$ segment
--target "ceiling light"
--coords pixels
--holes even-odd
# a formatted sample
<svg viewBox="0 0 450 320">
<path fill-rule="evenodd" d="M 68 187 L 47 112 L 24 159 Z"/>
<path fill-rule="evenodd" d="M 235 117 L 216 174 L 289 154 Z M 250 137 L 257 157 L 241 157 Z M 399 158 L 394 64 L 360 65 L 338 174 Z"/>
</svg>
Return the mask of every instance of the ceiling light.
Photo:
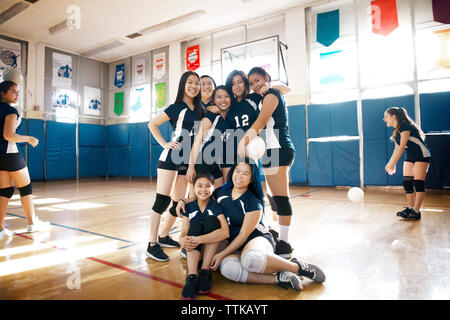
<svg viewBox="0 0 450 320">
<path fill-rule="evenodd" d="M 95 47 L 81 52 L 80 53 L 81 56 L 93 56 L 102 52 L 116 48 L 124 45 L 125 41 L 119 38 L 118 39 L 114 39 L 112 40 Z"/>
<path fill-rule="evenodd" d="M 198 10 L 178 17 L 173 19 L 168 20 L 159 24 L 154 25 L 139 31 L 139 33 L 144 34 L 155 32 L 168 27 L 183 23 L 190 20 L 197 18 L 205 14 L 207 12 L 203 10 Z"/>
<path fill-rule="evenodd" d="M 22 2 L 17 2 L 9 8 L 4 11 L 1 13 L 0 14 L 0 24 L 2 24 L 8 20 L 12 18 L 21 12 L 26 9 L 30 6 L 30 4 Z"/>
</svg>

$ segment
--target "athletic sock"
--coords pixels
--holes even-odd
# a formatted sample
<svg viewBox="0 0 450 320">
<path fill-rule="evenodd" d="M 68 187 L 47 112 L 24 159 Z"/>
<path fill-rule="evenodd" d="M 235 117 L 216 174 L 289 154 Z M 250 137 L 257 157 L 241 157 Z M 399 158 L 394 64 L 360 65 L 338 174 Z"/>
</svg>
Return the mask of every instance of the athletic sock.
<svg viewBox="0 0 450 320">
<path fill-rule="evenodd" d="M 289 243 L 288 238 L 289 240 L 289 234 L 290 226 L 279 225 L 279 239 L 285 241 L 287 243 Z"/>
</svg>

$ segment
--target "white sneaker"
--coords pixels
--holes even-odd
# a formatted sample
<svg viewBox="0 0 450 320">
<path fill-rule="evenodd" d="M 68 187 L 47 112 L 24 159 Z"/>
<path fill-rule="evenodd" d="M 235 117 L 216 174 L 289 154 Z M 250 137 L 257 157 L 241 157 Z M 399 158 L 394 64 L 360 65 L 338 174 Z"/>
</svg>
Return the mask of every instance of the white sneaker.
<svg viewBox="0 0 450 320">
<path fill-rule="evenodd" d="M 0 238 L 7 237 L 11 237 L 13 236 L 13 232 L 8 229 L 5 226 L 4 229 L 0 231 Z"/>
<path fill-rule="evenodd" d="M 30 225 L 27 226 L 27 231 L 28 233 L 39 232 L 49 231 L 51 227 L 51 226 L 50 222 L 45 222 L 38 219 L 36 219 L 34 224 Z"/>
</svg>

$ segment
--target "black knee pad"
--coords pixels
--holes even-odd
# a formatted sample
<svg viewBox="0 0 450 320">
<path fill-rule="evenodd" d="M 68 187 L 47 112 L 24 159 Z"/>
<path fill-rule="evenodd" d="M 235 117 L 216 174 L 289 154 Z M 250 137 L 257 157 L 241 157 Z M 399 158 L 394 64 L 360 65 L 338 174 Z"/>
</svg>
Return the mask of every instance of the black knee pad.
<svg viewBox="0 0 450 320">
<path fill-rule="evenodd" d="M 160 214 L 162 214 L 166 211 L 170 204 L 171 200 L 170 196 L 162 195 L 157 193 L 154 205 L 153 206 L 152 210 Z"/>
<path fill-rule="evenodd" d="M 30 182 L 29 184 L 23 187 L 19 188 L 17 189 L 19 189 L 20 197 L 25 197 L 23 196 L 31 195 L 32 193 L 32 186 Z"/>
<path fill-rule="evenodd" d="M 0 189 L 0 197 L 4 197 L 10 199 L 14 193 L 14 187 L 10 186 L 12 187 L 9 187 Z"/>
<path fill-rule="evenodd" d="M 414 185 L 416 193 L 417 192 L 425 192 L 425 181 L 423 180 L 414 180 Z"/>
<path fill-rule="evenodd" d="M 281 216 L 292 216 L 292 208 L 289 199 L 289 197 L 285 196 L 273 196 L 273 199 L 276 205 L 277 209 L 277 214 Z"/>
<path fill-rule="evenodd" d="M 172 206 L 169 210 L 169 212 L 172 216 L 177 217 L 178 217 L 176 212 L 176 208 L 178 204 L 178 201 L 172 201 Z"/>
<path fill-rule="evenodd" d="M 277 207 L 275 201 L 274 201 L 272 196 L 268 195 L 267 196 L 268 200 L 270 204 L 272 211 L 276 211 L 275 212 L 277 211 Z"/>
<path fill-rule="evenodd" d="M 414 193 L 414 177 L 412 176 L 404 176 L 403 181 L 403 186 L 406 193 L 409 194 Z"/>
<path fill-rule="evenodd" d="M 204 218 L 204 233 L 207 234 L 221 228 L 221 225 L 219 220 L 216 216 L 212 215 L 209 215 Z"/>
</svg>

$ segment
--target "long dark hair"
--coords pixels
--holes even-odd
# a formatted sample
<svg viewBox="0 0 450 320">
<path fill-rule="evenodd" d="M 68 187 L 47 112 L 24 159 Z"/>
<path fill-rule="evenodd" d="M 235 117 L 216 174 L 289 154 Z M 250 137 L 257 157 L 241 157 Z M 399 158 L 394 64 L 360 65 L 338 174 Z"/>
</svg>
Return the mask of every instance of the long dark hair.
<svg viewBox="0 0 450 320">
<path fill-rule="evenodd" d="M 425 136 L 423 132 L 415 123 L 409 116 L 406 109 L 403 107 L 392 107 L 386 110 L 386 112 L 392 116 L 395 116 L 397 120 L 397 125 L 394 130 L 392 135 L 391 140 L 394 140 L 397 136 L 399 132 L 400 127 L 405 123 L 408 123 L 413 127 L 417 129 L 422 139 L 425 139 Z"/>
<path fill-rule="evenodd" d="M 192 71 L 186 71 L 181 77 L 179 83 L 179 85 L 176 98 L 175 103 L 176 104 L 182 103 L 184 98 L 185 92 L 186 83 L 189 76 L 194 75 L 200 80 L 200 78 L 198 74 Z M 204 111 L 204 109 L 202 105 L 201 94 L 201 90 L 199 90 L 199 93 L 194 97 L 193 101 L 194 107 L 200 119 L 203 115 Z"/>
<path fill-rule="evenodd" d="M 244 83 L 245 87 L 244 95 L 243 98 L 245 98 L 250 92 L 250 87 L 247 75 L 243 71 L 237 70 L 233 70 L 227 77 L 225 84 L 231 94 L 232 101 L 235 101 L 237 97 L 234 96 L 232 89 L 233 84 L 232 84 L 234 76 L 238 75 L 241 77 Z"/>
<path fill-rule="evenodd" d="M 13 87 L 18 85 L 15 82 L 7 80 L 0 83 L 0 93 L 2 93 L 7 94 L 7 92 Z M 0 94 L 0 103 L 2 100 L 2 98 Z"/>
<path fill-rule="evenodd" d="M 264 77 L 264 79 L 267 75 L 270 83 L 271 81 L 271 77 L 263 68 L 259 67 L 254 67 L 249 71 L 248 76 L 249 78 L 252 74 L 256 73 Z"/>
<path fill-rule="evenodd" d="M 232 94 L 228 88 L 224 85 L 223 85 L 216 86 L 211 95 L 211 102 L 213 102 L 214 104 L 215 96 L 219 90 L 222 90 L 226 91 L 229 95 L 231 100 L 232 98 Z"/>
</svg>

